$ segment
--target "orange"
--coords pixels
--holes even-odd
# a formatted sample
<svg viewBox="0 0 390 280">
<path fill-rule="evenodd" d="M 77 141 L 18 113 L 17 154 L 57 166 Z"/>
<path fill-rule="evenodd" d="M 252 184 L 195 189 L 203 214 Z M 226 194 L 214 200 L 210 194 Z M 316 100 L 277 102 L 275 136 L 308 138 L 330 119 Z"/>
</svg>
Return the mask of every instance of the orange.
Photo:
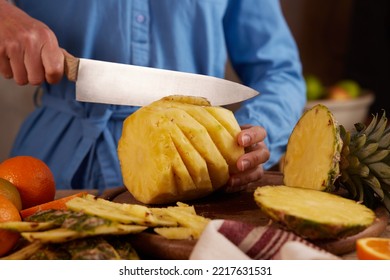
<svg viewBox="0 0 390 280">
<path fill-rule="evenodd" d="M 17 156 L 4 160 L 0 165 L 0 178 L 4 178 L 13 184 L 18 190 L 20 194 L 22 202 L 22 208 L 24 209 L 48 202 L 54 200 L 55 194 L 55 184 L 54 177 L 49 167 L 40 159 L 30 156 Z"/>
<path fill-rule="evenodd" d="M 365 238 L 357 239 L 356 246 L 356 250 L 358 259 L 365 260 L 390 260 L 390 238 L 370 237 Z"/>
<path fill-rule="evenodd" d="M 2 195 L 0 195 L 0 222 L 13 221 L 22 221 L 18 210 L 12 202 Z M 0 229 L 0 256 L 7 254 L 11 250 L 12 250 L 18 241 L 20 237 L 20 233 Z"/>
<path fill-rule="evenodd" d="M 19 191 L 18 190 L 13 184 L 6 180 L 2 178 L 0 178 L 0 195 L 3 195 L 13 203 L 19 211 L 22 209 L 22 203 Z"/>
<path fill-rule="evenodd" d="M 64 197 L 55 200 L 42 204 L 31 207 L 20 211 L 20 216 L 21 214 L 22 219 L 26 218 L 40 211 L 51 209 L 58 210 L 65 210 L 67 209 L 66 202 L 76 197 L 81 197 L 87 194 L 87 192 L 85 191 L 80 191 L 80 192 Z"/>
</svg>

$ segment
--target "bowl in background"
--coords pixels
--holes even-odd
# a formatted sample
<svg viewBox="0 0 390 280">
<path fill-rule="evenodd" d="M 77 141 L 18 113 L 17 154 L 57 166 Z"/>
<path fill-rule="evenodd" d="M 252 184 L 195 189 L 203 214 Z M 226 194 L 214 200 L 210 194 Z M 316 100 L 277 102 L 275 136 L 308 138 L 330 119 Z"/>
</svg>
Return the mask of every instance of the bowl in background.
<svg viewBox="0 0 390 280">
<path fill-rule="evenodd" d="M 329 108 L 333 114 L 337 122 L 342 125 L 348 130 L 354 130 L 354 124 L 359 122 L 366 123 L 368 116 L 370 106 L 374 101 L 375 97 L 373 93 L 368 91 L 364 91 L 359 97 L 351 99 L 343 100 L 322 99 L 310 101 L 308 101 L 305 107 L 305 110 L 311 109 L 314 105 L 321 104 Z"/>
</svg>

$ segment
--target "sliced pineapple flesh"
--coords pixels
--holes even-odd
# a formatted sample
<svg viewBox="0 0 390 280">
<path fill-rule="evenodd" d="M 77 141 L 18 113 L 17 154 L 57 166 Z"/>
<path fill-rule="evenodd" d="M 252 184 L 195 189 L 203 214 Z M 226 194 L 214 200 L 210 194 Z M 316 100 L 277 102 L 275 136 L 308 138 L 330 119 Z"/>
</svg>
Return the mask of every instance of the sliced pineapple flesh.
<svg viewBox="0 0 390 280">
<path fill-rule="evenodd" d="M 339 168 L 340 154 L 342 146 L 342 141 L 340 137 L 339 128 L 328 108 L 322 105 L 318 105 L 305 112 L 296 125 L 289 139 L 285 156 L 283 169 L 284 177 L 284 184 L 288 186 L 296 186 L 318 190 L 332 190 L 335 179 L 339 176 Z"/>
<path fill-rule="evenodd" d="M 244 149 L 238 145 L 236 138 L 240 128 L 233 114 L 222 108 L 208 110 L 204 108 L 212 108 L 207 101 L 202 98 L 178 96 L 164 98 L 140 109 L 125 120 L 121 137 L 118 143 L 118 156 L 121 166 L 124 184 L 137 200 L 149 204 L 161 204 L 187 200 L 202 197 L 225 185 L 229 178 L 231 172 L 234 172 L 238 157 L 244 154 Z"/>
<path fill-rule="evenodd" d="M 176 149 L 169 133 L 164 132 L 165 129 L 160 127 L 160 123 L 165 121 L 165 116 L 161 115 L 159 116 L 155 114 L 153 118 L 145 111 L 139 110 L 137 114 L 133 114 L 125 120 L 121 138 L 118 144 L 118 156 L 120 161 L 123 179 L 126 187 L 131 187 L 130 192 L 134 194 L 139 201 L 146 201 L 152 198 L 156 201 L 164 200 L 177 195 L 178 191 L 174 174 L 173 162 L 175 162 L 173 156 L 177 154 Z M 159 186 L 161 180 L 165 180 L 164 192 L 160 192 L 151 186 Z M 146 131 L 144 127 L 150 127 Z"/>
<path fill-rule="evenodd" d="M 207 129 L 184 110 L 176 108 L 169 108 L 159 107 L 157 103 L 152 104 L 154 110 L 160 110 L 165 115 L 174 123 L 175 123 L 185 136 L 193 147 L 205 161 L 209 175 L 212 186 L 220 186 L 226 183 L 228 179 L 229 167 L 224 157 L 210 136 Z M 177 138 L 173 137 L 178 142 L 179 142 Z M 196 160 L 193 164 L 197 164 Z M 177 143 L 178 147 L 181 144 Z M 183 150 L 184 154 L 187 151 Z"/>
<path fill-rule="evenodd" d="M 334 194 L 304 188 L 283 186 L 266 186 L 262 187 L 258 187 L 254 193 L 254 199 L 261 210 L 273 220 L 285 226 L 290 230 L 305 238 L 312 239 L 328 239 L 347 237 L 358 233 L 372 224 L 375 219 L 375 213 L 370 209 L 365 206 L 354 201 Z"/>
<path fill-rule="evenodd" d="M 238 171 L 236 166 L 237 158 L 243 154 L 243 149 L 238 144 L 236 140 L 237 135 L 240 130 L 240 128 L 236 120 L 232 118 L 228 112 L 219 113 L 215 110 L 228 111 L 221 107 L 216 107 L 217 109 L 207 109 L 207 106 L 194 106 L 192 104 L 174 101 L 161 100 L 149 105 L 152 106 L 167 108 L 177 108 L 185 111 L 207 130 L 208 133 L 212 140 L 218 148 L 229 167 L 230 172 L 234 173 Z M 219 115 L 216 119 L 215 114 Z M 229 122 L 229 126 L 225 124 Z M 221 120 L 219 122 L 217 118 Z M 225 121 L 221 121 L 222 118 Z M 235 133 L 235 136 L 231 135 Z"/>
</svg>

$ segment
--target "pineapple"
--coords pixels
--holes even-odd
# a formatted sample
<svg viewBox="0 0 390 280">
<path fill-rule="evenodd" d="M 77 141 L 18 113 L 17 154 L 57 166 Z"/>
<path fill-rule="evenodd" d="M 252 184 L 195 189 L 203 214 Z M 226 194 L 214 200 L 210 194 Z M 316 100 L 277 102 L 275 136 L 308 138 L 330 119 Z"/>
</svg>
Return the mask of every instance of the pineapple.
<svg viewBox="0 0 390 280">
<path fill-rule="evenodd" d="M 374 222 L 376 216 L 374 212 L 365 206 L 354 201 L 331 193 L 303 188 L 283 186 L 266 186 L 255 189 L 254 198 L 257 204 L 263 212 L 267 214 L 271 219 L 283 225 L 290 230 L 303 237 L 311 240 L 322 239 L 335 239 L 342 238 L 356 234 L 368 227 Z"/>
<path fill-rule="evenodd" d="M 370 207 L 374 207 L 376 202 L 381 201 L 390 212 L 390 130 L 387 126 L 387 119 L 384 111 L 380 118 L 376 115 L 367 127 L 361 123 L 355 124 L 356 131 L 347 131 L 342 125 L 338 125 L 332 114 L 326 106 L 319 104 L 305 112 L 295 127 L 289 139 L 285 156 L 283 169 L 284 177 L 284 184 L 290 186 L 296 186 L 323 191 L 334 191 L 336 187 L 340 187 L 347 191 L 350 198 L 365 204 Z"/>
<path fill-rule="evenodd" d="M 240 128 L 232 112 L 221 107 L 214 107 L 204 98 L 185 96 L 170 96 L 154 102 L 140 109 L 125 120 L 121 137 L 118 144 L 118 154 L 125 186 L 134 197 L 141 202 L 148 204 L 160 204 L 199 198 L 211 193 L 225 185 L 229 178 L 229 174 L 235 171 L 238 157 L 244 154 L 244 149 L 238 145 L 236 138 Z"/>
<path fill-rule="evenodd" d="M 237 148 L 237 142 L 235 140 L 240 129 L 236 121 L 232 112 L 221 107 L 211 107 L 215 109 L 210 110 L 209 106 L 194 106 L 188 103 L 172 100 L 165 100 L 163 99 L 154 103 L 149 106 L 161 108 L 169 113 L 169 108 L 176 108 L 189 114 L 193 119 L 204 127 L 214 143 L 219 148 L 220 152 L 226 161 L 229 167 L 231 172 L 237 172 L 236 163 L 238 157 L 242 154 L 242 150 Z M 216 108 L 220 109 L 223 113 L 217 111 Z"/>
<path fill-rule="evenodd" d="M 296 125 L 289 139 L 286 153 L 284 161 L 284 184 L 288 186 L 298 186 L 323 191 L 332 191 L 334 188 L 334 183 L 339 175 L 339 165 L 342 142 L 340 135 L 339 128 L 332 114 L 328 108 L 322 105 L 317 105 L 310 110 L 306 111 Z"/>
</svg>

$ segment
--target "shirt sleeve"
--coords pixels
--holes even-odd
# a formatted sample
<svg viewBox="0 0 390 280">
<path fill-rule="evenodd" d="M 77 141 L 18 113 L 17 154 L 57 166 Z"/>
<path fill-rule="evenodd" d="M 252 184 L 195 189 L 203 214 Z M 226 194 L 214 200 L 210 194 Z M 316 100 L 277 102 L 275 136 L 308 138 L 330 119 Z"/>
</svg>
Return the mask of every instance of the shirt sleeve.
<svg viewBox="0 0 390 280">
<path fill-rule="evenodd" d="M 279 1 L 273 0 L 232 0 L 229 4 L 224 21 L 227 49 L 231 63 L 242 83 L 259 91 L 259 95 L 242 103 L 240 107 L 235 113 L 237 120 L 241 125 L 246 124 L 259 125 L 265 128 L 267 132 L 266 144 L 270 152 L 270 159 L 264 164 L 264 168 L 268 169 L 277 164 L 284 152 L 291 132 L 302 113 L 306 100 L 306 92 L 304 80 L 302 76 L 302 68 L 297 47 L 293 37 L 283 16 Z"/>
</svg>

